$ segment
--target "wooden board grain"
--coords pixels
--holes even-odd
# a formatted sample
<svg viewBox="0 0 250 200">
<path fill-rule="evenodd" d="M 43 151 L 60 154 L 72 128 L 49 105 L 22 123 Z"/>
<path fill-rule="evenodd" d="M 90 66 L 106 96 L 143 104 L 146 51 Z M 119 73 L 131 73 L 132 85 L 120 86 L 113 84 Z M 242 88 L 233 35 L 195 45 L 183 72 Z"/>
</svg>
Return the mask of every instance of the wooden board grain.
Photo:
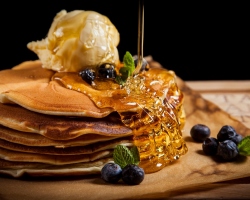
<svg viewBox="0 0 250 200">
<path fill-rule="evenodd" d="M 203 98 L 215 104 L 222 109 L 231 115 L 232 117 L 241 122 L 247 127 L 250 128 L 250 81 L 187 81 L 186 83 L 189 87 L 195 91 L 200 93 Z M 175 191 L 170 199 L 229 199 L 250 199 L 250 177 L 246 177 L 242 179 L 236 179 L 222 182 L 203 185 L 195 188 L 188 188 L 184 190 L 180 191 Z"/>
<path fill-rule="evenodd" d="M 186 83 L 189 87 L 198 92 L 206 99 L 214 103 L 227 112 L 232 116 L 243 123 L 245 125 L 250 128 L 250 81 L 243 81 L 187 81 Z"/>
</svg>

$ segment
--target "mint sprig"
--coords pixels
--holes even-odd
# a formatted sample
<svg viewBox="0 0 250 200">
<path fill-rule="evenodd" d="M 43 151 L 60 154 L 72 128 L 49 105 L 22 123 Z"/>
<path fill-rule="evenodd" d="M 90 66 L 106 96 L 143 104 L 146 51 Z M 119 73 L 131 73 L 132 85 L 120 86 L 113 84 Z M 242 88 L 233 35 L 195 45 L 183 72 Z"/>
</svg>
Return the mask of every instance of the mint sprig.
<svg viewBox="0 0 250 200">
<path fill-rule="evenodd" d="M 133 146 L 130 150 L 133 156 L 134 160 L 134 164 L 138 165 L 140 162 L 140 155 L 137 147 L 135 146 Z"/>
<path fill-rule="evenodd" d="M 126 51 L 126 52 L 123 58 L 123 62 L 124 66 L 119 70 L 120 75 L 117 75 L 115 80 L 116 80 L 117 83 L 121 85 L 125 85 L 124 84 L 129 76 L 132 76 L 134 69 L 135 71 L 135 66 L 133 56 L 129 53 L 131 52 Z"/>
<path fill-rule="evenodd" d="M 137 147 L 135 146 L 130 149 L 127 147 L 123 145 L 117 145 L 114 150 L 113 155 L 114 162 L 120 166 L 122 168 L 129 164 L 133 164 L 138 165 L 140 161 L 139 153 Z"/>
<path fill-rule="evenodd" d="M 239 154 L 245 156 L 250 156 L 250 136 L 246 136 L 246 138 L 245 136 L 237 146 L 239 151 Z"/>
</svg>

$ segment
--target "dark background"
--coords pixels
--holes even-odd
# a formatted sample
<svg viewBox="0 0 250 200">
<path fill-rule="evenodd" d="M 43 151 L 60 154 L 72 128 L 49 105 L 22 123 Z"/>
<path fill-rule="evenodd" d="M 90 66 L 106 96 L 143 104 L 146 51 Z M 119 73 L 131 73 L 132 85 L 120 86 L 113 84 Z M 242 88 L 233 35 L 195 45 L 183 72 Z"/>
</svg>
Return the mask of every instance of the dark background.
<svg viewBox="0 0 250 200">
<path fill-rule="evenodd" d="M 249 74 L 246 69 L 250 67 L 249 56 L 249 8 L 246 1 L 175 1 L 153 0 L 145 0 L 145 24 L 144 47 L 144 55 L 152 55 L 155 60 L 161 63 L 164 67 L 175 71 L 178 76 L 185 80 L 249 80 Z M 37 56 L 26 47 L 28 42 L 45 38 L 54 17 L 56 13 L 64 9 L 68 11 L 77 10 L 93 10 L 106 15 L 117 28 L 120 34 L 120 42 L 118 48 L 121 59 L 126 51 L 130 51 L 133 55 L 137 54 L 137 46 L 138 0 L 84 0 L 58 1 L 54 0 L 48 1 L 43 1 L 6 1 L 1 6 L 1 56 L 1 69 L 11 68 L 23 61 L 37 59 Z"/>
</svg>

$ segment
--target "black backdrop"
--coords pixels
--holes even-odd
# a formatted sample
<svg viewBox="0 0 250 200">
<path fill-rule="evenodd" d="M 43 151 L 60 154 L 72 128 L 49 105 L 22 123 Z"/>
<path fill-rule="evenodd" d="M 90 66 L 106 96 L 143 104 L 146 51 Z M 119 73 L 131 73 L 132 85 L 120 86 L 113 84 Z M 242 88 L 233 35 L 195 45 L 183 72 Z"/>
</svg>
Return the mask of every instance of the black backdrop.
<svg viewBox="0 0 250 200">
<path fill-rule="evenodd" d="M 249 13 L 246 1 L 176 1 L 152 0 L 145 0 L 145 18 L 144 55 L 151 55 L 165 67 L 175 71 L 178 76 L 185 80 L 249 80 L 250 74 L 245 72 L 249 66 Z M 137 53 L 137 46 L 138 0 L 80 0 L 62 1 L 53 0 L 45 1 L 5 1 L 1 6 L 1 50 L 1 69 L 9 68 L 23 61 L 37 59 L 37 56 L 26 47 L 28 42 L 45 38 L 52 21 L 56 13 L 63 9 L 70 11 L 78 9 L 85 10 L 94 10 L 109 17 L 112 22 L 117 28 L 120 34 L 120 43 L 118 47 L 120 58 L 124 55 L 125 51 L 129 51 L 133 54 Z"/>
</svg>

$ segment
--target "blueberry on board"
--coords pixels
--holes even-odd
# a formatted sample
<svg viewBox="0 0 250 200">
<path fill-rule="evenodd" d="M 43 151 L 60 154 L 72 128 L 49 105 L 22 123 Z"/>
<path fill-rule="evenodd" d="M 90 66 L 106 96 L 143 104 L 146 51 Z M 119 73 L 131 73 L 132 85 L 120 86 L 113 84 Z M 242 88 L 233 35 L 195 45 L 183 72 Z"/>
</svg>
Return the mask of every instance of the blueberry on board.
<svg viewBox="0 0 250 200">
<path fill-rule="evenodd" d="M 145 174 L 143 169 L 136 165 L 132 164 L 129 164 L 125 166 L 122 170 L 122 180 L 126 183 L 130 185 L 139 185 L 144 179 L 144 174 Z"/>
<path fill-rule="evenodd" d="M 217 155 L 221 157 L 225 160 L 229 161 L 234 159 L 235 158 L 239 155 L 239 153 L 236 143 L 231 140 L 224 140 L 226 141 L 219 142 L 218 148 L 217 151 Z"/>
<path fill-rule="evenodd" d="M 93 83 L 91 82 L 94 81 L 95 77 L 95 73 L 94 70 L 90 69 L 84 69 L 84 70 L 79 72 L 79 74 L 83 80 L 87 82 L 89 84 Z"/>
<path fill-rule="evenodd" d="M 236 131 L 232 126 L 228 125 L 224 125 L 219 131 L 217 135 L 217 138 L 219 141 L 220 142 L 227 140 L 231 140 L 235 142 L 237 145 L 243 138 L 239 133 L 238 135 Z"/>
<path fill-rule="evenodd" d="M 104 165 L 101 171 L 101 178 L 105 181 L 109 183 L 117 183 L 121 178 L 122 174 L 122 170 L 121 168 L 118 164 L 114 163 L 108 163 Z"/>
<path fill-rule="evenodd" d="M 207 126 L 203 124 L 197 124 L 193 126 L 190 131 L 190 134 L 193 139 L 194 140 L 198 142 L 202 142 L 207 138 L 210 136 L 210 128 Z"/>
<path fill-rule="evenodd" d="M 212 137 L 209 137 L 207 138 L 203 141 L 202 147 L 203 151 L 206 155 L 216 155 L 219 143 L 217 139 Z"/>
<path fill-rule="evenodd" d="M 237 135 L 233 138 L 230 139 L 235 142 L 237 145 L 243 138 L 243 136 L 239 134 L 235 134 Z"/>
</svg>

